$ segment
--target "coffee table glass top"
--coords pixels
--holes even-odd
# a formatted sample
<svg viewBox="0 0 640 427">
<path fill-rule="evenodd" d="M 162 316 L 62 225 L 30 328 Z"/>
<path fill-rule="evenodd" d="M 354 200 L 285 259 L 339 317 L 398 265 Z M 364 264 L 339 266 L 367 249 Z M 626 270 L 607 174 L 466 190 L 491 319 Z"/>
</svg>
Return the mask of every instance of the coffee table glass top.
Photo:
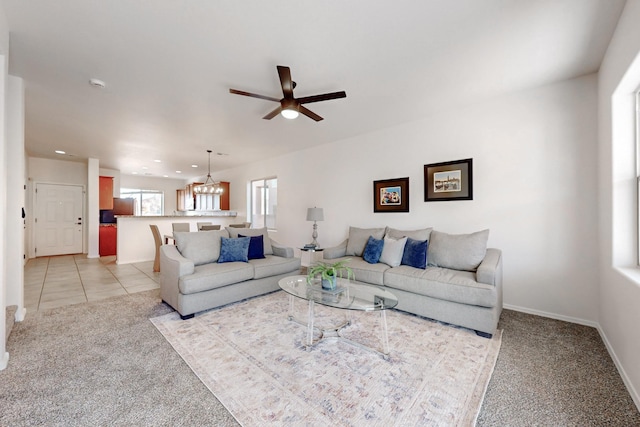
<svg viewBox="0 0 640 427">
<path fill-rule="evenodd" d="M 397 299 L 391 292 L 387 291 L 380 287 L 356 282 L 347 279 L 337 278 L 337 290 L 323 290 L 319 279 L 314 280 L 311 284 L 307 284 L 307 276 L 301 275 L 283 278 L 279 282 L 279 286 L 288 294 L 307 300 L 311 300 L 323 305 L 342 309 L 366 311 L 375 311 L 389 309 L 395 307 L 398 303 Z"/>
</svg>

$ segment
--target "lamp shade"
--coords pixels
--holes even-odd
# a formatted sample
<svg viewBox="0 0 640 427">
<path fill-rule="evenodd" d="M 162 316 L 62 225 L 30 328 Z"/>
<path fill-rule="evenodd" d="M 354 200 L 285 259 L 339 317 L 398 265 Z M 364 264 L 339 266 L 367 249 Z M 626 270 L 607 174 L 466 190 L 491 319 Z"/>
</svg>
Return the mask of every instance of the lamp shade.
<svg viewBox="0 0 640 427">
<path fill-rule="evenodd" d="M 323 214 L 323 210 L 324 209 L 315 207 L 313 208 L 308 208 L 307 211 L 307 221 L 323 221 L 324 219 Z"/>
</svg>

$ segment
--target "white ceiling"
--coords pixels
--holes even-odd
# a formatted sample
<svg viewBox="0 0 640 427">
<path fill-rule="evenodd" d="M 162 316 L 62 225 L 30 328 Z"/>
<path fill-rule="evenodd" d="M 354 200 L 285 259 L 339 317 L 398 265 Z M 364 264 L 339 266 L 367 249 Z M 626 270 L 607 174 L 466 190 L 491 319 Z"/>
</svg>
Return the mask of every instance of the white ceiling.
<svg viewBox="0 0 640 427">
<path fill-rule="evenodd" d="M 26 147 L 30 156 L 71 160 L 100 159 L 101 167 L 121 170 L 122 174 L 136 173 L 187 179 L 206 175 L 208 149 L 228 154 L 212 158 L 213 172 L 252 161 L 337 140 L 424 117 L 442 109 L 468 104 L 503 93 L 597 72 L 625 0 L 351 0 L 347 1 L 273 0 L 216 1 L 212 0 L 1 0 L 11 34 L 9 73 L 24 78 L 26 90 Z M 276 65 L 290 66 L 297 97 L 344 90 L 348 98 L 306 105 L 326 120 L 317 123 L 305 117 L 290 121 L 278 116 L 269 122 L 261 118 L 278 105 L 273 102 L 229 94 L 229 87 L 279 98 L 281 94 Z M 106 89 L 96 89 L 88 84 L 90 77 L 106 81 Z M 67 155 L 55 155 L 55 149 L 65 150 Z"/>
</svg>

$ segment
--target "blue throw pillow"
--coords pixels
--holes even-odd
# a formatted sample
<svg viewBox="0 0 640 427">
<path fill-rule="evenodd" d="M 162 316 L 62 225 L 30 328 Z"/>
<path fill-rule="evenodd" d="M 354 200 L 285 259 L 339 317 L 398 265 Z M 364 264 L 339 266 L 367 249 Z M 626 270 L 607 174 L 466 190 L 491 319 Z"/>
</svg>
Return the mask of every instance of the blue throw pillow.
<svg viewBox="0 0 640 427">
<path fill-rule="evenodd" d="M 382 253 L 384 242 L 382 239 L 376 239 L 372 236 L 370 236 L 365 247 L 363 254 L 363 259 L 367 262 L 371 264 L 376 264 L 379 260 Z"/>
<path fill-rule="evenodd" d="M 261 259 L 265 258 L 264 252 L 263 235 L 253 236 L 246 236 L 239 234 L 238 235 L 239 238 L 250 237 L 250 242 L 248 252 L 248 260 L 255 259 Z"/>
<path fill-rule="evenodd" d="M 218 259 L 218 263 L 233 262 L 248 262 L 248 253 L 250 241 L 250 237 L 236 238 L 229 238 L 221 237 L 221 244 L 220 255 Z"/>
<path fill-rule="evenodd" d="M 426 240 L 422 241 L 413 239 L 408 237 L 405 246 L 401 263 L 402 265 L 406 265 L 422 269 L 426 269 L 427 259 L 427 255 L 428 241 Z"/>
</svg>

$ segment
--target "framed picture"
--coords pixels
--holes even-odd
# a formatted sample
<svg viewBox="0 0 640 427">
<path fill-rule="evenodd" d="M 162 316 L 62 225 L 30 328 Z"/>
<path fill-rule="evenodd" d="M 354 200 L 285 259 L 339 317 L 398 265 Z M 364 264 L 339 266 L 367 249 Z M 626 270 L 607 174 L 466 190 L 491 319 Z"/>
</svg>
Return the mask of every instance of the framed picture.
<svg viewBox="0 0 640 427">
<path fill-rule="evenodd" d="M 375 181 L 373 182 L 374 204 L 374 212 L 409 212 L 409 177 L 404 178 L 399 178 Z"/>
<path fill-rule="evenodd" d="M 424 198 L 425 202 L 436 201 L 468 200 L 473 200 L 472 158 L 460 160 L 424 165 Z"/>
</svg>

